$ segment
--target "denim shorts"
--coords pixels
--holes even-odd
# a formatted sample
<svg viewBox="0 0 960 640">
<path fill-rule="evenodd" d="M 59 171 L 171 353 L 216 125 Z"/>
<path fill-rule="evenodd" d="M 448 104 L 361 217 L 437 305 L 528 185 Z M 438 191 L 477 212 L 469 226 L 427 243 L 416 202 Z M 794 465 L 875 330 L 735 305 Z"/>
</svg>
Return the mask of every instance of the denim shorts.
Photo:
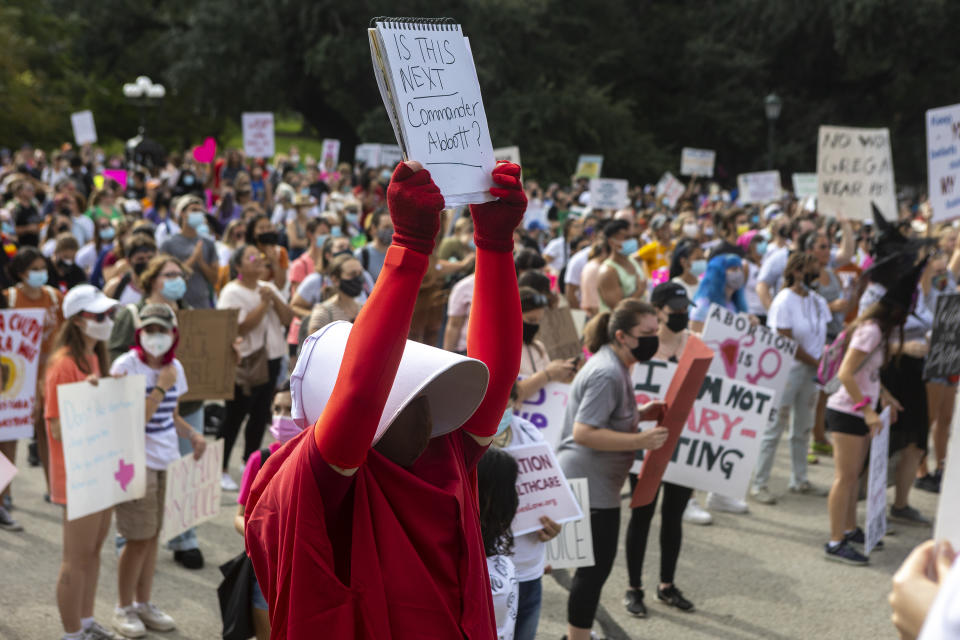
<svg viewBox="0 0 960 640">
<path fill-rule="evenodd" d="M 269 608 L 268 604 L 265 599 L 257 581 L 255 575 L 252 579 L 251 604 L 253 608 L 263 610 L 268 610 Z"/>
</svg>

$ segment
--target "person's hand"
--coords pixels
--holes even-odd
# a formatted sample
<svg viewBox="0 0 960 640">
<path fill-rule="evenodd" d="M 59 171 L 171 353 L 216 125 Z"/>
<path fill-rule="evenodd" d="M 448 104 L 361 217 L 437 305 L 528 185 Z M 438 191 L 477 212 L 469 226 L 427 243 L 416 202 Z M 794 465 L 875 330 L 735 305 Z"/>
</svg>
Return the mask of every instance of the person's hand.
<svg viewBox="0 0 960 640">
<path fill-rule="evenodd" d="M 666 412 L 667 407 L 666 403 L 659 401 L 652 401 L 638 407 L 640 421 L 651 421 L 658 422 L 662 419 Z"/>
<path fill-rule="evenodd" d="M 176 383 L 177 373 L 175 368 L 172 363 L 163 367 L 160 371 L 157 378 L 156 386 L 161 388 L 163 390 L 168 390 Z"/>
<path fill-rule="evenodd" d="M 546 516 L 540 517 L 540 522 L 544 528 L 537 532 L 538 537 L 541 542 L 547 542 L 558 536 L 562 529 L 562 526 Z"/>
<path fill-rule="evenodd" d="M 927 614 L 955 558 L 955 553 L 947 541 L 936 543 L 931 539 L 915 547 L 894 575 L 892 582 L 892 589 L 888 597 L 892 610 L 891 620 L 899 632 L 902 639 L 913 639 L 919 635 Z"/>
<path fill-rule="evenodd" d="M 875 436 L 882 429 L 882 421 L 878 413 L 871 407 L 865 407 L 863 412 L 864 420 L 870 431 L 870 437 Z"/>
<path fill-rule="evenodd" d="M 494 201 L 470 206 L 471 215 L 474 223 L 476 247 L 499 252 L 513 252 L 513 233 L 522 219 L 527 206 L 527 198 L 520 182 L 521 167 L 515 163 L 502 162 L 497 164 L 492 173 L 494 185 L 490 190 L 491 195 L 499 199 Z"/>
<path fill-rule="evenodd" d="M 894 396 L 884 389 L 881 392 L 881 406 L 890 408 L 890 418 L 891 424 L 895 423 L 900 412 L 904 412 L 904 408 L 902 405 Z"/>
<path fill-rule="evenodd" d="M 573 359 L 559 359 L 551 361 L 547 366 L 546 371 L 550 381 L 559 381 L 568 382 L 573 376 L 575 372 L 575 365 Z"/>
<path fill-rule="evenodd" d="M 433 251 L 436 237 L 440 229 L 440 214 L 444 206 L 444 199 L 439 189 L 433 181 L 428 170 L 424 169 L 420 163 L 413 160 L 397 164 L 387 191 L 388 208 L 394 225 L 393 243 L 429 256 Z"/>
<path fill-rule="evenodd" d="M 99 376 L 96 374 L 89 374 L 85 379 L 85 381 L 94 386 L 98 386 L 99 382 Z"/>
<path fill-rule="evenodd" d="M 190 441 L 193 448 L 193 458 L 196 460 L 200 460 L 206 449 L 206 440 L 197 432 L 193 432 L 190 438 Z"/>
<path fill-rule="evenodd" d="M 258 288 L 258 292 L 260 296 L 262 303 L 271 304 L 273 300 L 274 296 L 273 291 L 268 287 L 264 285 L 260 285 Z"/>
<path fill-rule="evenodd" d="M 928 344 L 924 341 L 920 340 L 912 340 L 903 344 L 902 353 L 911 357 L 918 358 L 922 358 L 926 356 L 929 350 Z"/>
<path fill-rule="evenodd" d="M 756 315 L 752 314 L 749 314 L 748 319 L 749 317 L 750 324 L 753 326 L 758 326 L 760 323 L 759 319 Z"/>
<path fill-rule="evenodd" d="M 658 426 L 651 429 L 645 430 L 637 434 L 637 449 L 655 450 L 660 448 L 666 441 L 670 431 L 666 427 Z"/>
<path fill-rule="evenodd" d="M 55 440 L 60 441 L 62 438 L 61 428 L 61 424 L 59 419 L 51 419 L 48 424 L 49 432 L 51 437 Z"/>
</svg>

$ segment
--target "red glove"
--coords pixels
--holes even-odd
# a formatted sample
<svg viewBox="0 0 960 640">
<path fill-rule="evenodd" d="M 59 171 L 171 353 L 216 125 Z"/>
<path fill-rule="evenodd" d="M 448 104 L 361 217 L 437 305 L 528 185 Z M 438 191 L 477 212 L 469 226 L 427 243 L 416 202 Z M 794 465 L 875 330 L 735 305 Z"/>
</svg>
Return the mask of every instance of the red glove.
<svg viewBox="0 0 960 640">
<path fill-rule="evenodd" d="M 527 208 L 527 199 L 519 179 L 521 167 L 514 163 L 500 162 L 492 172 L 492 178 L 495 185 L 489 192 L 499 200 L 470 206 L 475 232 L 475 242 L 477 247 L 498 252 L 512 252 L 514 247 L 513 232 L 520 222 Z"/>
<path fill-rule="evenodd" d="M 393 244 L 427 255 L 433 252 L 435 240 L 440 228 L 440 213 L 444 206 L 444 199 L 439 189 L 432 180 L 429 172 L 418 163 L 401 163 L 396 167 L 387 190 L 387 200 L 390 213 L 394 226 Z M 411 168 L 410 164 L 420 168 Z"/>
</svg>

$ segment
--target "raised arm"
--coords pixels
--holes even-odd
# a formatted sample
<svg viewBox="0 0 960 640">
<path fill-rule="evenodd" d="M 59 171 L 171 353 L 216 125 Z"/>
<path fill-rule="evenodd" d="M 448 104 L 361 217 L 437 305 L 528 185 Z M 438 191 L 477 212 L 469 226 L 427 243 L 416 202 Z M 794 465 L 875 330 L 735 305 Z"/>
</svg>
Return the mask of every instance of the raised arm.
<svg viewBox="0 0 960 640">
<path fill-rule="evenodd" d="M 427 171 L 417 161 L 397 165 L 388 189 L 387 200 L 395 232 L 376 286 L 356 319 L 348 340 L 336 383 L 331 396 L 316 424 L 314 435 L 319 450 L 324 460 L 342 474 L 349 475 L 364 462 L 396 375 L 403 352 L 416 299 L 440 225 L 439 216 L 444 204 L 443 197 Z"/>
</svg>

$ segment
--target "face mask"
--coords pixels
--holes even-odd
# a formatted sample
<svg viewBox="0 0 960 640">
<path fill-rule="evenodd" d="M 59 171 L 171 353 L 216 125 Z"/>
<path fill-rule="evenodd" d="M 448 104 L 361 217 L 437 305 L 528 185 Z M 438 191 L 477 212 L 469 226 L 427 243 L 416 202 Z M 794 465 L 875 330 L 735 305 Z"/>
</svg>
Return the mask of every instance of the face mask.
<svg viewBox="0 0 960 640">
<path fill-rule="evenodd" d="M 744 274 L 739 268 L 733 273 L 728 272 L 726 276 L 726 286 L 735 290 L 742 288 L 744 285 Z"/>
<path fill-rule="evenodd" d="M 103 240 L 112 240 L 115 236 L 115 230 L 111 227 L 107 227 L 100 230 L 100 238 Z"/>
<path fill-rule="evenodd" d="M 362 275 L 348 280 L 341 280 L 339 284 L 339 290 L 346 296 L 353 298 L 357 296 L 362 292 L 363 284 L 363 278 Z"/>
<path fill-rule="evenodd" d="M 813 290 L 817 289 L 819 286 L 818 278 L 819 280 L 819 273 L 808 273 L 804 275 L 803 281 L 806 287 Z"/>
<path fill-rule="evenodd" d="M 185 174 L 183 177 L 183 184 L 188 187 L 193 185 L 195 181 L 195 177 L 191 174 Z"/>
<path fill-rule="evenodd" d="M 630 238 L 624 241 L 619 251 L 621 255 L 628 256 L 636 252 L 639 248 L 637 238 Z"/>
<path fill-rule="evenodd" d="M 29 270 L 27 276 L 27 283 L 30 287 L 37 288 L 41 287 L 47 283 L 48 279 L 48 272 L 45 270 Z"/>
<path fill-rule="evenodd" d="M 377 231 L 377 237 L 380 242 L 385 245 L 389 245 L 392 241 L 392 238 L 394 234 L 394 229 L 381 229 Z"/>
<path fill-rule="evenodd" d="M 189 226 L 195 229 L 197 229 L 206 223 L 206 216 L 201 212 L 193 211 L 195 212 L 189 212 L 187 220 Z"/>
<path fill-rule="evenodd" d="M 265 245 L 274 245 L 278 244 L 279 240 L 279 233 L 271 231 L 272 232 L 268 232 L 257 234 L 257 243 Z"/>
<path fill-rule="evenodd" d="M 102 321 L 98 322 L 91 320 L 87 320 L 84 331 L 86 335 L 95 340 L 101 341 L 105 341 L 109 339 L 113 328 L 114 322 L 110 319 L 105 319 Z"/>
<path fill-rule="evenodd" d="M 523 325 L 522 329 L 523 335 L 523 340 L 524 344 L 531 344 L 533 341 L 535 336 L 539 330 L 540 325 L 523 321 Z"/>
<path fill-rule="evenodd" d="M 696 224 L 691 223 L 687 223 L 683 225 L 682 230 L 685 237 L 692 238 L 697 238 L 699 230 Z"/>
<path fill-rule="evenodd" d="M 475 241 L 473 237 L 472 237 L 468 240 L 467 244 L 468 248 L 472 251 L 476 250 L 476 246 Z"/>
<path fill-rule="evenodd" d="M 700 259 L 692 261 L 690 268 L 691 274 L 697 277 L 701 276 L 706 271 L 707 265 L 707 261 L 704 259 Z"/>
<path fill-rule="evenodd" d="M 329 236 L 327 235 L 320 235 L 315 237 L 315 246 L 318 248 L 322 248 Z"/>
<path fill-rule="evenodd" d="M 656 353 L 659 347 L 659 339 L 657 335 L 651 336 L 642 336 L 638 338 L 638 345 L 630 350 L 632 356 L 639 362 L 645 362 L 650 360 Z"/>
<path fill-rule="evenodd" d="M 2 222 L 2 233 L 9 235 L 13 235 L 15 232 L 15 227 L 12 223 L 6 222 Z"/>
<path fill-rule="evenodd" d="M 391 177 L 391 172 L 388 170 L 383 170 L 380 174 L 380 181 L 383 182 L 389 182 L 389 181 Z"/>
<path fill-rule="evenodd" d="M 131 266 L 134 273 L 138 276 L 142 275 L 142 274 L 146 269 L 149 263 L 144 262 L 142 263 L 133 263 Z"/>
<path fill-rule="evenodd" d="M 499 436 L 506 431 L 506 429 L 510 427 L 512 421 L 513 413 L 512 409 L 508 406 L 500 421 L 495 435 Z"/>
<path fill-rule="evenodd" d="M 75 261 L 71 260 L 64 259 L 59 261 L 61 266 L 68 267 L 73 265 Z"/>
<path fill-rule="evenodd" d="M 331 229 L 330 236 L 334 238 L 336 238 L 343 237 L 343 233 L 340 227 L 336 226 Z"/>
<path fill-rule="evenodd" d="M 714 234 L 714 228 L 712 227 L 705 227 L 703 231 L 704 235 L 708 237 L 712 237 Z"/>
<path fill-rule="evenodd" d="M 149 354 L 157 358 L 161 357 L 169 351 L 173 343 L 173 339 L 172 335 L 164 333 L 142 333 L 140 337 L 140 346 Z"/>
<path fill-rule="evenodd" d="M 274 414 L 270 430 L 271 435 L 280 442 L 285 443 L 300 433 L 301 429 L 297 426 L 292 417 L 288 416 Z"/>
<path fill-rule="evenodd" d="M 688 327 L 689 317 L 686 312 L 677 312 L 668 314 L 668 319 L 666 325 L 669 330 L 674 333 L 679 333 L 683 331 Z"/>
<path fill-rule="evenodd" d="M 358 214 L 349 212 L 345 214 L 345 218 L 348 224 L 356 226 L 358 222 Z"/>
<path fill-rule="evenodd" d="M 766 253 L 768 246 L 768 241 L 764 240 L 757 243 L 756 247 L 756 251 L 758 255 L 762 256 Z"/>
<path fill-rule="evenodd" d="M 70 225 L 62 225 L 57 229 L 57 233 L 64 233 L 72 231 Z"/>
<path fill-rule="evenodd" d="M 164 281 L 161 293 L 163 297 L 169 300 L 174 301 L 180 300 L 186 294 L 186 284 L 184 278 L 180 277 L 178 277 L 171 279 L 167 279 Z"/>
</svg>

